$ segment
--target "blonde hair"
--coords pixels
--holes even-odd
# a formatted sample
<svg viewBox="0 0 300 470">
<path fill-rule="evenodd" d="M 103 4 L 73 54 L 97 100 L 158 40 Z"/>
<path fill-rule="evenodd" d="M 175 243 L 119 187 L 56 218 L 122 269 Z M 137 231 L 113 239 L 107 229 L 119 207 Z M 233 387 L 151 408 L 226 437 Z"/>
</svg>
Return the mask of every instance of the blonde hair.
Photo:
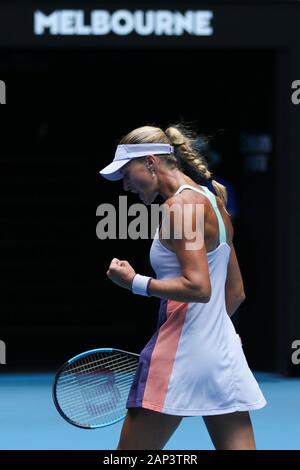
<svg viewBox="0 0 300 470">
<path fill-rule="evenodd" d="M 163 157 L 166 164 L 171 165 L 178 168 L 193 179 L 198 176 L 207 179 L 211 179 L 212 185 L 217 194 L 221 199 L 226 208 L 228 196 L 226 187 L 211 178 L 212 174 L 208 167 L 208 164 L 204 156 L 196 149 L 195 144 L 197 138 L 196 134 L 186 127 L 181 124 L 175 124 L 168 127 L 165 131 L 158 127 L 152 126 L 143 126 L 135 129 L 121 139 L 120 144 L 149 143 L 161 143 L 172 144 L 174 147 L 174 153 Z"/>
</svg>

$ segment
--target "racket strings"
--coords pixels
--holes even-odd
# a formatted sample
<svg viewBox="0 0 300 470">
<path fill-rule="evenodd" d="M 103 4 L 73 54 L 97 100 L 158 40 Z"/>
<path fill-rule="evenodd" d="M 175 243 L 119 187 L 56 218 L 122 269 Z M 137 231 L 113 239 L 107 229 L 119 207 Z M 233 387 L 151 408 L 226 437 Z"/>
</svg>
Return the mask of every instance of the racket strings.
<svg viewBox="0 0 300 470">
<path fill-rule="evenodd" d="M 66 366 L 61 372 L 56 384 L 56 399 L 61 409 L 68 419 L 77 424 L 86 427 L 97 427 L 109 424 L 123 418 L 126 413 L 126 403 L 130 389 L 138 363 L 139 356 L 123 352 L 100 352 L 102 353 L 92 354 L 85 356 Z"/>
<path fill-rule="evenodd" d="M 112 371 L 116 370 L 112 367 L 117 365 L 116 369 L 117 371 L 122 370 L 122 366 L 123 364 L 126 371 L 127 365 L 128 364 L 132 363 L 133 367 L 135 367 L 136 361 L 129 358 L 127 360 L 123 357 L 121 361 L 120 358 L 114 359 L 116 360 L 103 361 L 103 358 L 99 359 L 96 358 L 86 363 L 81 364 L 80 366 L 72 367 L 72 363 L 67 367 L 64 373 L 63 379 L 68 380 L 68 376 L 73 376 L 75 371 L 78 372 L 78 371 L 89 372 L 96 369 L 100 366 L 102 366 L 104 370 L 109 369 Z"/>
<path fill-rule="evenodd" d="M 117 378 L 116 382 L 115 382 L 118 387 L 118 391 L 122 393 L 123 390 L 128 391 L 128 386 L 132 381 L 133 376 L 132 374 L 128 377 L 126 377 L 121 379 Z M 102 386 L 102 385 L 107 386 L 106 381 L 99 379 L 101 380 L 96 380 L 91 384 L 89 386 L 85 386 L 84 389 L 85 394 L 87 395 L 89 391 L 95 391 L 95 388 Z M 72 392 L 72 387 L 67 390 L 63 390 L 68 392 L 66 396 L 60 398 L 64 400 L 64 403 L 68 403 L 72 404 L 74 397 L 78 395 L 78 390 Z M 95 395 L 97 394 L 96 392 Z"/>
<path fill-rule="evenodd" d="M 104 365 L 109 366 L 118 365 L 123 362 L 130 360 L 134 361 L 132 357 L 124 356 L 124 353 L 99 353 L 97 354 L 91 354 L 90 356 L 79 359 L 73 363 L 68 364 L 65 371 L 72 370 L 72 371 L 82 369 L 91 363 L 95 362 L 99 362 L 99 363 L 103 362 Z M 77 366 L 74 364 L 80 364 Z"/>
<path fill-rule="evenodd" d="M 94 379 L 99 379 L 99 374 L 102 381 L 104 382 L 107 380 L 106 373 L 110 373 L 113 371 L 107 369 L 101 370 L 101 376 L 98 371 L 97 375 L 95 373 L 98 369 L 99 361 L 92 360 L 88 363 L 84 370 L 86 373 L 79 376 L 73 373 L 73 370 L 78 370 L 80 368 L 76 367 L 73 369 L 68 369 L 66 373 L 63 374 L 60 379 L 60 385 L 64 385 L 65 389 L 73 387 L 73 384 L 79 380 L 88 380 L 92 381 Z M 122 365 L 118 366 L 117 373 L 126 372 L 129 374 L 135 372 L 136 368 L 136 361 L 129 360 L 127 361 L 123 361 Z M 92 366 L 96 363 L 94 362 L 98 362 L 96 366 Z"/>
<path fill-rule="evenodd" d="M 94 397 L 85 395 L 72 396 L 72 402 L 61 401 L 60 406 L 64 409 L 64 413 L 68 416 L 69 419 L 78 424 L 83 425 L 86 427 L 90 427 L 93 425 L 98 426 L 102 424 L 114 421 L 119 417 L 123 417 L 126 412 L 124 408 L 128 393 L 129 387 L 125 391 L 121 390 L 118 396 L 113 396 L 112 391 L 106 401 L 104 397 L 100 400 L 97 392 Z M 119 401 L 123 400 L 123 406 Z"/>
<path fill-rule="evenodd" d="M 107 423 L 112 421 L 120 416 L 123 416 L 123 409 L 120 405 L 120 400 L 126 401 L 127 397 L 127 393 L 114 398 L 110 397 L 110 403 L 108 404 L 103 403 L 92 404 L 84 403 L 86 405 L 76 406 L 76 410 L 64 403 L 64 409 L 66 414 L 70 417 L 72 416 L 72 420 L 78 423 L 83 423 L 91 425 L 98 425 L 101 423 Z M 89 410 L 89 420 L 87 420 L 87 410 Z M 99 421 L 99 417 L 102 419 Z"/>
</svg>

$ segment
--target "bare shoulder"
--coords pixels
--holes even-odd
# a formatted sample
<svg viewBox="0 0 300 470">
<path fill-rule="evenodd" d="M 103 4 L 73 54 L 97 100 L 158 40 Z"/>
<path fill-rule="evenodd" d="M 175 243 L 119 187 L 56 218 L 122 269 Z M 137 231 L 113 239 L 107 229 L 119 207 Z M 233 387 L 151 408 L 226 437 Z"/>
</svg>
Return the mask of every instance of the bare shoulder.
<svg viewBox="0 0 300 470">
<path fill-rule="evenodd" d="M 174 230 L 178 229 L 181 230 L 186 223 L 191 224 L 191 226 L 195 231 L 199 225 L 199 214 L 197 205 L 202 204 L 200 205 L 206 206 L 208 200 L 206 196 L 196 191 L 183 191 L 180 193 L 172 196 L 164 201 L 162 208 L 163 212 L 162 228 L 169 227 L 171 231 L 171 239 L 174 235 Z M 207 209 L 204 207 L 204 218 Z M 185 228 L 182 233 L 186 233 Z"/>
<path fill-rule="evenodd" d="M 195 191 L 184 191 L 180 193 L 171 197 L 164 202 L 164 210 L 169 211 L 172 219 L 176 213 L 184 214 L 183 213 L 188 204 L 188 210 L 192 209 L 192 213 L 195 218 L 197 210 L 197 205 L 202 205 L 203 203 L 204 209 L 204 214 L 206 214 L 209 208 L 210 204 L 209 200 L 205 195 Z"/>
<path fill-rule="evenodd" d="M 183 191 L 178 194 L 171 197 L 165 201 L 165 204 L 170 208 L 173 204 L 177 205 L 182 206 L 185 204 L 200 204 L 202 203 L 206 205 L 208 201 L 207 197 L 203 194 L 197 191 Z"/>
</svg>

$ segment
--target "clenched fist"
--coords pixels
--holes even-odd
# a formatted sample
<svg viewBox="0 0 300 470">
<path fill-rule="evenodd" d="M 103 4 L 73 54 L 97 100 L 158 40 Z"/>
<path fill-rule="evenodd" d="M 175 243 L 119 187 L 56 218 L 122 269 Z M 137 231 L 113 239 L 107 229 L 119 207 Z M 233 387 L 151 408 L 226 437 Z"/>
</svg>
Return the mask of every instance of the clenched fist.
<svg viewBox="0 0 300 470">
<path fill-rule="evenodd" d="M 120 260 L 114 257 L 111 262 L 108 270 L 107 275 L 113 282 L 122 287 L 131 290 L 132 282 L 134 277 L 136 273 L 132 267 L 128 262 L 124 260 Z"/>
</svg>

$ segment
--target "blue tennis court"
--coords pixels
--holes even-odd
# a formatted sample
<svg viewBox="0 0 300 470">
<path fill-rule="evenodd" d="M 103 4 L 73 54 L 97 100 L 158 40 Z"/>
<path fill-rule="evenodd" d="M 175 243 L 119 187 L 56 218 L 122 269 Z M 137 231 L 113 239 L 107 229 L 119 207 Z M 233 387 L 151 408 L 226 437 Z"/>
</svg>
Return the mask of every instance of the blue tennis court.
<svg viewBox="0 0 300 470">
<path fill-rule="evenodd" d="M 116 448 L 121 428 L 122 422 L 98 430 L 85 430 L 74 427 L 63 420 L 56 411 L 52 401 L 52 382 L 54 374 L 18 374 L 13 375 L 1 374 L 0 379 L 0 411 L 1 429 L 0 450 L 45 450 L 100 449 L 111 450 Z M 251 414 L 255 432 L 257 448 L 266 450 L 271 449 L 279 450 L 292 449 L 300 449 L 300 378 L 284 378 L 279 375 L 259 372 L 255 375 L 268 402 L 266 407 Z M 201 418 L 193 417 L 184 419 L 165 447 L 169 450 L 197 450 L 214 449 Z"/>
</svg>

